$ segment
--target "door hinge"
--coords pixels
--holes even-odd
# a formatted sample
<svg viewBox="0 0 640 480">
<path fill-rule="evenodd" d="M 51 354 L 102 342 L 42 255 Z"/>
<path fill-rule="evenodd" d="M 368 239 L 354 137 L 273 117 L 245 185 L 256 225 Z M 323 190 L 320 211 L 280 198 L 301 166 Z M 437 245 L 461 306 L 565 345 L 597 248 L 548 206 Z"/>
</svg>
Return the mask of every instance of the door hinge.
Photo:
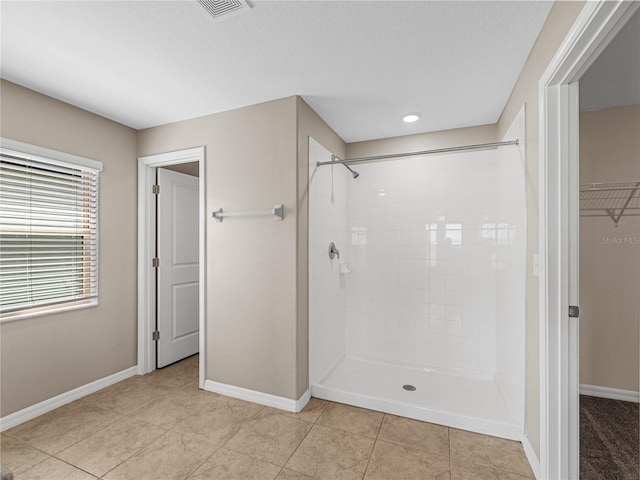
<svg viewBox="0 0 640 480">
<path fill-rule="evenodd" d="M 153 258 L 152 261 L 152 267 L 155 268 L 159 268 L 160 264 L 159 258 Z"/>
<path fill-rule="evenodd" d="M 160 191 L 160 186 L 156 184 L 152 186 L 152 192 L 154 195 L 158 195 Z"/>
<path fill-rule="evenodd" d="M 152 333 L 152 339 L 153 341 L 157 341 L 160 340 L 160 332 L 157 330 Z"/>
<path fill-rule="evenodd" d="M 580 311 L 579 310 L 579 306 L 569 306 L 569 317 L 572 318 L 578 318 L 579 316 Z"/>
</svg>

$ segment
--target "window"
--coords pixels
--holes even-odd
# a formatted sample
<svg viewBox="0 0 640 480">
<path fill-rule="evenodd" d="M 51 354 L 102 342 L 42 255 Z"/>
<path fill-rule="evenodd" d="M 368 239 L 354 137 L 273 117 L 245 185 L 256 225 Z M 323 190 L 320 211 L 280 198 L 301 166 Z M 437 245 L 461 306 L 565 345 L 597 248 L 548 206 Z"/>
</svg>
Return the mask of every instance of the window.
<svg viewBox="0 0 640 480">
<path fill-rule="evenodd" d="M 99 174 L 103 165 L 99 162 L 9 140 L 2 139 L 0 146 L 0 319 L 7 320 L 98 304 L 98 194 Z"/>
</svg>

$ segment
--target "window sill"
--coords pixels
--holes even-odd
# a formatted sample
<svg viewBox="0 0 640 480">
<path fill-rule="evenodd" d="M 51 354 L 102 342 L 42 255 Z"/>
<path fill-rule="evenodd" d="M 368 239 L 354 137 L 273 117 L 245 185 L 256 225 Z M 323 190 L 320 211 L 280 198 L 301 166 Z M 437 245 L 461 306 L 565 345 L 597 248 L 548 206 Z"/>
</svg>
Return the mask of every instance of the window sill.
<svg viewBox="0 0 640 480">
<path fill-rule="evenodd" d="M 55 314 L 65 312 L 87 308 L 98 306 L 98 299 L 91 299 L 74 302 L 70 302 L 59 305 L 55 305 L 40 307 L 35 307 L 14 312 L 4 313 L 0 313 L 0 323 L 10 322 L 17 320 Z"/>
</svg>

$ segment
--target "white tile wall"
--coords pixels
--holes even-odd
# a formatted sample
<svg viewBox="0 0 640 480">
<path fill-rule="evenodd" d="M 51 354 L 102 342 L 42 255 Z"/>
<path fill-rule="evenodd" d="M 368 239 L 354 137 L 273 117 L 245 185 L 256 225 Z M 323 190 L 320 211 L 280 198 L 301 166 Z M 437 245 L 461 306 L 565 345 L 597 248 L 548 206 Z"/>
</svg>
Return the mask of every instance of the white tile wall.
<svg viewBox="0 0 640 480">
<path fill-rule="evenodd" d="M 519 425 L 524 425 L 524 381 L 525 321 L 526 236 L 524 180 L 525 158 L 525 111 L 523 107 L 505 136 L 505 140 L 517 138 L 521 141 L 518 147 L 503 148 L 499 150 L 497 170 L 498 188 L 497 196 L 499 218 L 497 244 L 497 291 L 496 330 L 497 380 L 512 416 Z"/>
<path fill-rule="evenodd" d="M 507 390 L 523 380 L 523 366 L 524 302 L 524 209 L 523 170 L 515 167 L 521 152 L 516 148 L 445 155 L 356 165 L 360 175 L 356 180 L 342 167 L 315 167 L 316 161 L 330 159 L 329 152 L 311 139 L 310 144 L 309 243 L 310 275 L 310 382 L 317 383 L 343 354 L 421 367 L 434 366 L 484 377 L 502 374 Z M 343 276 L 338 271 L 338 262 L 328 260 L 327 251 L 329 241 L 334 241 L 352 272 Z M 514 406 L 520 400 L 514 395 Z"/>
<path fill-rule="evenodd" d="M 310 137 L 309 142 L 310 179 L 309 188 L 309 370 L 310 385 L 316 384 L 345 353 L 345 333 L 346 291 L 344 275 L 339 274 L 338 259 L 330 260 L 328 256 L 328 245 L 332 240 L 341 252 L 341 258 L 346 252 L 346 184 L 348 171 L 342 167 L 316 167 L 316 162 L 330 160 L 331 153 Z"/>
<path fill-rule="evenodd" d="M 347 183 L 347 229 L 350 234 L 347 258 L 354 270 L 347 284 L 346 322 L 348 332 L 346 346 L 348 353 L 387 360 L 496 372 L 496 280 L 499 227 L 497 199 L 496 152 L 490 151 L 391 161 L 382 163 L 357 165 L 360 177 Z"/>
</svg>

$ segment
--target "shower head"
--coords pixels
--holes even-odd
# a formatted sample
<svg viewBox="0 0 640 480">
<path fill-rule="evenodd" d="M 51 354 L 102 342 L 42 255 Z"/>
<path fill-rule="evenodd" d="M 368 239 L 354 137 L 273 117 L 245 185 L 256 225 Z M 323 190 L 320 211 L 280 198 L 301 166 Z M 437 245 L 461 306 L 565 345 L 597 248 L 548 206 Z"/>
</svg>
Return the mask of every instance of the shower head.
<svg viewBox="0 0 640 480">
<path fill-rule="evenodd" d="M 351 173 L 353 178 L 355 179 L 360 175 L 359 172 L 355 171 L 348 166 L 347 164 L 343 163 L 343 164 Z"/>
</svg>

